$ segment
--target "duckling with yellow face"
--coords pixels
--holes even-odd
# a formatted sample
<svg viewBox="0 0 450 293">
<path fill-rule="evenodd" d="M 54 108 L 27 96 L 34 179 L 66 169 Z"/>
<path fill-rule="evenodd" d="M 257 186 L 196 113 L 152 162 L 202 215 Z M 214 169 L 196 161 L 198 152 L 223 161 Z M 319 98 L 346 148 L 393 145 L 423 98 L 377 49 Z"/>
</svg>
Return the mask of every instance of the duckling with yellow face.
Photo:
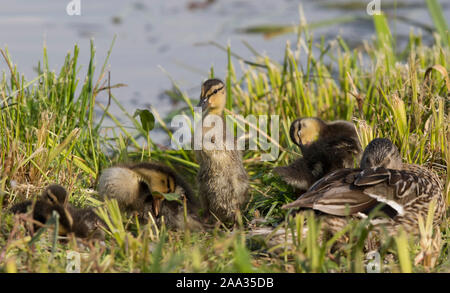
<svg viewBox="0 0 450 293">
<path fill-rule="evenodd" d="M 235 143 L 232 149 L 226 148 L 227 130 L 223 112 L 226 104 L 226 92 L 225 85 L 220 79 L 209 79 L 202 84 L 200 100 L 198 107 L 202 107 L 203 114 L 202 127 L 203 148 L 195 151 L 197 161 L 200 167 L 197 177 L 199 188 L 199 195 L 207 217 L 212 220 L 217 219 L 225 224 L 235 224 L 237 212 L 241 211 L 248 199 L 248 177 L 243 165 L 241 152 L 237 149 Z M 203 121 L 213 115 L 222 127 L 222 132 L 217 134 L 223 138 L 212 136 L 210 141 L 215 146 L 211 148 L 205 147 L 205 141 L 207 134 L 212 128 Z"/>
<path fill-rule="evenodd" d="M 165 224 L 170 228 L 182 228 L 185 226 L 183 214 L 183 206 L 175 201 L 170 201 L 164 200 L 163 194 L 172 193 L 178 193 L 183 201 L 185 198 L 188 211 L 187 224 L 190 228 L 197 229 L 201 229 L 201 225 L 197 219 L 197 201 L 190 186 L 172 169 L 162 164 L 151 162 L 142 162 L 137 164 L 120 165 L 103 170 L 99 180 L 98 188 L 99 194 L 105 198 L 116 199 L 121 209 L 128 212 L 137 212 L 139 216 L 140 221 L 147 222 L 148 212 L 159 221 L 164 217 Z"/>
<path fill-rule="evenodd" d="M 290 137 L 293 142 L 300 147 L 303 157 L 298 159 L 288 166 L 275 168 L 274 172 L 281 176 L 286 182 L 300 190 L 305 191 L 316 181 L 332 171 L 343 168 L 350 168 L 359 163 L 360 154 L 362 150 L 355 127 L 352 123 L 345 121 L 339 121 L 327 122 L 315 117 L 310 118 L 301 118 L 296 120 L 291 124 L 290 131 Z"/>
</svg>

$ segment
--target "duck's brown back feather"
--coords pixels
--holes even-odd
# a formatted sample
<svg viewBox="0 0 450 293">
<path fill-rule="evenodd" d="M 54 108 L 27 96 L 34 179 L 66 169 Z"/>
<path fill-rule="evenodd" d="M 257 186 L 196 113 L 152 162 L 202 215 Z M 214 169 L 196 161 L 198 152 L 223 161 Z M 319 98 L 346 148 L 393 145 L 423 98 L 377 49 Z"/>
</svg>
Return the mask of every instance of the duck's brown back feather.
<svg viewBox="0 0 450 293">
<path fill-rule="evenodd" d="M 433 199 L 437 199 L 438 209 L 434 218 L 438 220 L 445 209 L 443 204 L 442 185 L 434 173 L 420 166 L 405 164 L 401 170 L 387 169 L 382 167 L 363 169 L 342 169 L 333 172 L 318 181 L 304 194 L 295 201 L 282 207 L 286 209 L 302 207 L 315 209 L 331 215 L 341 216 L 352 215 L 370 210 L 380 203 L 384 203 L 396 211 L 395 221 L 402 222 L 402 218 L 408 218 L 411 223 L 413 217 L 417 222 L 417 213 L 426 214 L 429 202 Z M 415 207 L 414 202 L 421 203 L 420 211 Z"/>
</svg>

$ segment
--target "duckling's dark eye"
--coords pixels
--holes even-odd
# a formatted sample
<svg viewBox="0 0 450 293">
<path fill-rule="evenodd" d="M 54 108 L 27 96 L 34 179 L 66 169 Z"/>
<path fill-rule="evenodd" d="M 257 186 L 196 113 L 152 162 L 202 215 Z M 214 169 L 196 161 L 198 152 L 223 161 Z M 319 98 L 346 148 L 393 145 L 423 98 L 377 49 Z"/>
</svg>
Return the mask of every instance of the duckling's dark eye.
<svg viewBox="0 0 450 293">
<path fill-rule="evenodd" d="M 213 92 L 213 94 L 216 94 L 218 91 L 216 88 Z"/>
</svg>

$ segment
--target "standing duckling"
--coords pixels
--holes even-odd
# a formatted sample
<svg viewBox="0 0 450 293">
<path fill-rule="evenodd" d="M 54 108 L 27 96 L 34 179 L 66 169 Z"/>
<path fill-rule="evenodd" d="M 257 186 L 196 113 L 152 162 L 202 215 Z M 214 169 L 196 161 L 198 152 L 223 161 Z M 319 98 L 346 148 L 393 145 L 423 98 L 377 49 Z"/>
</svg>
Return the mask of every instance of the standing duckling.
<svg viewBox="0 0 450 293">
<path fill-rule="evenodd" d="M 183 206 L 177 202 L 164 200 L 163 193 L 176 193 L 180 195 L 182 200 L 186 200 L 186 203 L 188 211 L 187 224 L 190 228 L 201 230 L 201 225 L 196 218 L 197 208 L 197 203 L 191 188 L 174 170 L 162 164 L 151 162 L 144 162 L 135 164 L 121 165 L 103 170 L 99 179 L 98 188 L 99 194 L 105 198 L 114 199 L 118 201 L 119 207 L 127 212 L 137 212 L 141 221 L 147 222 L 148 211 L 159 220 L 164 216 L 165 223 L 170 228 L 184 228 Z"/>
<path fill-rule="evenodd" d="M 235 143 L 231 150 L 226 148 L 227 129 L 223 112 L 225 107 L 226 99 L 226 94 L 225 85 L 221 80 L 215 79 L 209 79 L 203 83 L 201 91 L 200 102 L 198 106 L 202 108 L 203 113 L 202 130 L 203 145 L 201 149 L 195 151 L 197 161 L 200 166 L 197 178 L 199 186 L 199 195 L 208 218 L 210 212 L 214 218 L 217 217 L 220 221 L 226 224 L 235 224 L 237 211 L 241 210 L 247 201 L 248 183 L 248 177 L 243 165 L 241 152 L 237 150 Z M 210 137 L 211 143 L 215 146 L 211 148 L 205 147 L 205 141 L 212 128 L 206 125 L 205 119 L 210 117 L 214 118 L 222 127 L 222 132 Z"/>
<path fill-rule="evenodd" d="M 290 131 L 290 137 L 292 141 L 300 147 L 303 157 L 294 161 L 291 165 L 284 167 L 277 167 L 273 170 L 279 175 L 289 184 L 303 191 L 307 190 L 313 183 L 327 174 L 335 170 L 343 168 L 353 168 L 355 161 L 359 162 L 360 154 L 362 150 L 355 127 L 352 123 L 345 121 L 341 121 L 325 122 L 318 118 L 301 118 L 296 120 L 291 124 Z"/>
<path fill-rule="evenodd" d="M 295 201 L 283 206 L 284 209 L 293 208 L 309 208 L 325 213 L 325 223 L 331 231 L 336 232 L 348 222 L 346 216 L 361 217 L 366 217 L 369 212 L 379 205 L 383 205 L 381 209 L 387 217 L 373 218 L 370 223 L 377 227 L 383 227 L 391 234 L 395 233 L 401 225 L 409 233 L 415 234 L 419 232 L 418 218 L 420 214 L 425 220 L 431 201 L 437 202 L 433 220 L 435 226 L 441 224 L 446 208 L 445 199 L 441 182 L 435 173 L 419 165 L 404 164 L 397 149 L 389 139 L 378 138 L 371 141 L 365 150 L 361 162 L 361 169 L 344 169 L 336 170 L 315 183 L 309 190 Z"/>
</svg>

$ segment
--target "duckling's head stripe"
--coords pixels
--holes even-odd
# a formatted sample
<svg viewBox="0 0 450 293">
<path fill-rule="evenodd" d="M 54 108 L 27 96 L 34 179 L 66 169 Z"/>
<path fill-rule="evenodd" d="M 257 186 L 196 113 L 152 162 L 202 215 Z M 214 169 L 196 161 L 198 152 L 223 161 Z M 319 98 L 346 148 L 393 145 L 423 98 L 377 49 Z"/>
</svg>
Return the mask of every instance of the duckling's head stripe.
<svg viewBox="0 0 450 293">
<path fill-rule="evenodd" d="M 201 97 L 205 97 L 208 93 L 212 87 L 217 86 L 219 86 L 218 85 L 223 87 L 224 85 L 224 84 L 221 80 L 217 79 L 210 79 L 206 81 L 203 84 L 201 93 Z"/>
<path fill-rule="evenodd" d="M 291 124 L 290 131 L 290 137 L 292 141 L 293 142 L 298 145 L 300 145 L 300 139 L 299 135 L 300 123 L 301 119 L 297 119 Z"/>
<path fill-rule="evenodd" d="M 65 188 L 57 184 L 51 184 L 43 191 L 42 196 L 46 197 L 52 201 L 52 202 L 61 204 L 65 204 L 67 200 L 67 192 Z"/>
</svg>

